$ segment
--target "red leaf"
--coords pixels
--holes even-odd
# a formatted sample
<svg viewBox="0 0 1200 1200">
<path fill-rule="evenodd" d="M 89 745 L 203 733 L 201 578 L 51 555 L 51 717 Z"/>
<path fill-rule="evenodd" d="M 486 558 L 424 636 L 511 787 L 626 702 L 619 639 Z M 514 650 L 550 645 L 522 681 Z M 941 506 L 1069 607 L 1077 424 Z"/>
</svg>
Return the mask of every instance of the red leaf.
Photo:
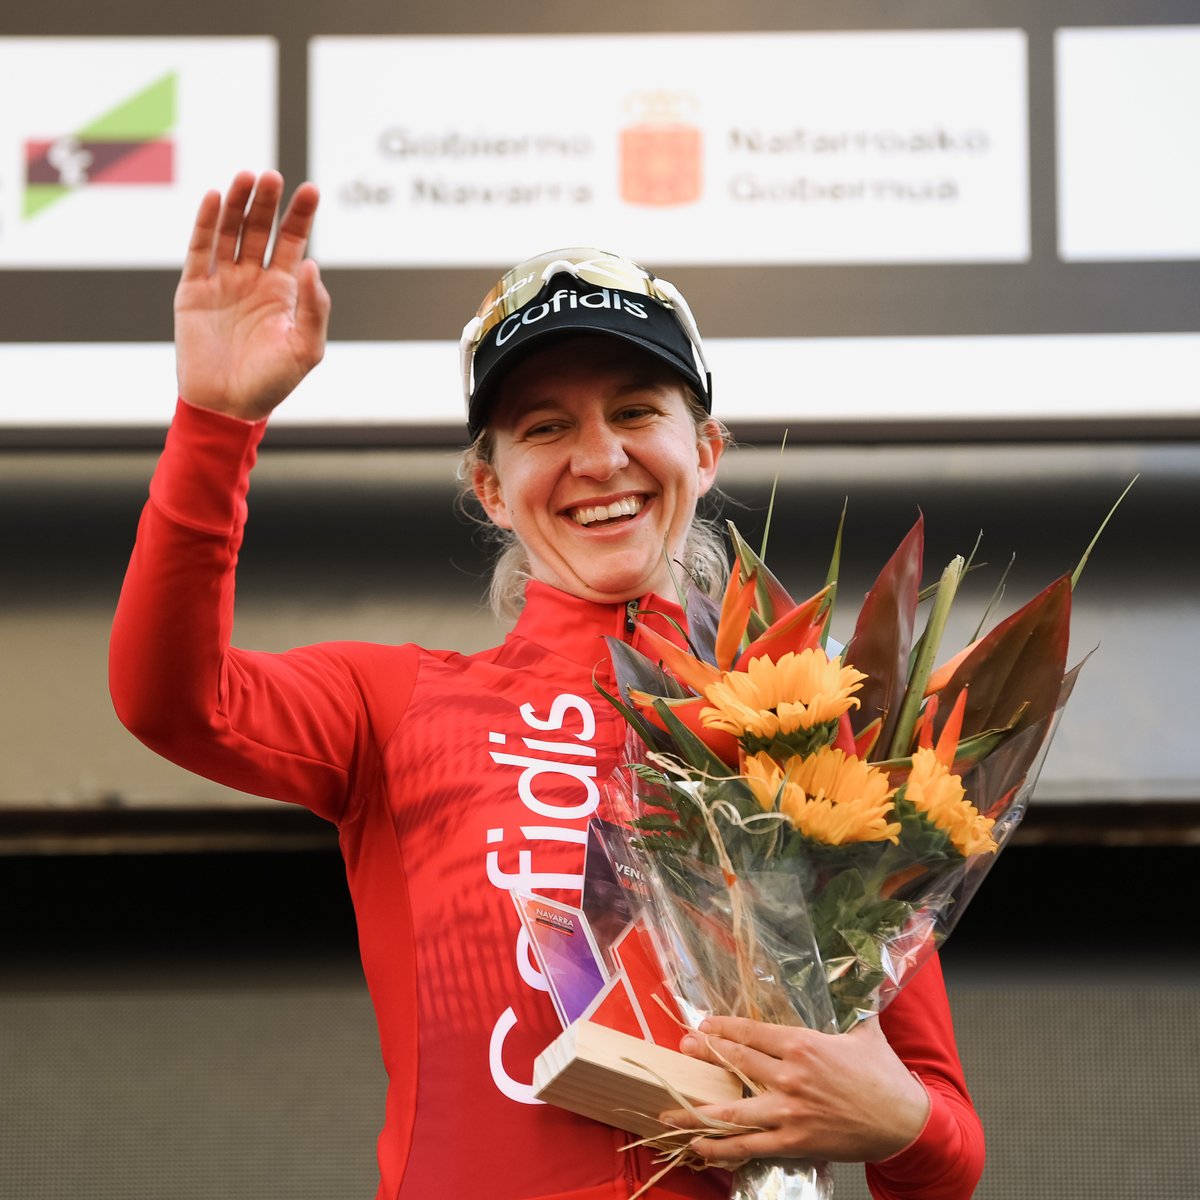
<svg viewBox="0 0 1200 1200">
<path fill-rule="evenodd" d="M 948 716 L 961 691 L 969 685 L 963 720 L 963 737 L 992 728 L 1004 728 L 1014 722 L 1014 734 L 1047 718 L 1057 708 L 1065 671 L 1071 604 L 1070 576 L 1063 576 L 982 638 L 958 668 L 941 694 L 941 706 Z"/>
<path fill-rule="evenodd" d="M 711 705 L 701 696 L 692 700 L 668 702 L 672 715 L 706 745 L 710 751 L 728 765 L 736 767 L 739 761 L 739 744 L 736 738 L 723 730 L 709 728 L 701 723 L 699 714 L 702 709 Z M 630 694 L 633 702 L 649 722 L 665 732 L 669 732 L 665 723 L 653 706 L 653 697 L 648 697 L 644 702 L 641 696 Z"/>
<path fill-rule="evenodd" d="M 932 726 L 938 710 L 938 695 L 931 695 L 925 705 L 914 726 L 914 734 L 917 747 L 923 749 L 932 749 Z"/>
<path fill-rule="evenodd" d="M 860 731 L 854 739 L 854 752 L 856 757 L 866 761 L 876 746 L 881 728 L 881 722 L 878 718 Z M 843 715 L 842 720 L 849 724 L 850 720 L 848 713 Z"/>
<path fill-rule="evenodd" d="M 943 724 L 941 732 L 934 749 L 935 757 L 946 767 L 952 766 L 960 739 L 969 689 L 964 687 L 960 692 L 950 713 Z"/>
<path fill-rule="evenodd" d="M 752 658 L 765 656 L 775 663 L 787 652 L 799 653 L 818 644 L 825 622 L 823 616 L 830 587 L 826 588 L 775 622 L 739 656 L 736 669 L 743 672 Z"/>
<path fill-rule="evenodd" d="M 695 692 L 702 693 L 709 686 L 722 678 L 722 673 L 698 659 L 657 633 L 642 622 L 638 622 L 637 626 L 642 642 L 652 653 L 657 655 L 663 667 L 682 683 Z"/>
<path fill-rule="evenodd" d="M 731 574 L 723 600 L 716 641 L 716 665 L 720 671 L 731 671 L 733 662 L 744 636 L 755 597 L 756 575 L 750 575 L 745 581 L 741 581 L 739 571 L 735 570 Z"/>
<path fill-rule="evenodd" d="M 889 744 L 906 686 L 923 560 L 923 517 L 919 517 L 881 572 L 864 600 L 855 630 L 843 659 L 868 675 L 857 695 L 861 703 L 855 719 L 856 730 L 861 731 L 875 719 L 882 718 L 883 726 L 878 744 L 886 748 Z"/>
<path fill-rule="evenodd" d="M 864 757 L 857 755 L 857 749 L 848 713 L 843 713 L 839 719 L 837 733 L 833 744 L 834 748 L 842 750 L 846 757 Z"/>
</svg>

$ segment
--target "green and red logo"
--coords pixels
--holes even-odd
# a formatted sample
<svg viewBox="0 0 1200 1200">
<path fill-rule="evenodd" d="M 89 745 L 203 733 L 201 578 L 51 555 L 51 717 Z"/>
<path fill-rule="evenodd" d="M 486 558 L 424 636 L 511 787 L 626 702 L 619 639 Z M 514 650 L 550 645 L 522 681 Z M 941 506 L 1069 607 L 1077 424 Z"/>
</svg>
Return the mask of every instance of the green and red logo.
<svg viewBox="0 0 1200 1200">
<path fill-rule="evenodd" d="M 51 140 L 29 140 L 25 142 L 25 182 L 23 216 L 28 220 L 79 187 L 87 185 L 169 184 L 174 180 L 174 142 L 168 136 L 176 123 L 176 73 L 170 72 L 79 130 Z"/>
</svg>

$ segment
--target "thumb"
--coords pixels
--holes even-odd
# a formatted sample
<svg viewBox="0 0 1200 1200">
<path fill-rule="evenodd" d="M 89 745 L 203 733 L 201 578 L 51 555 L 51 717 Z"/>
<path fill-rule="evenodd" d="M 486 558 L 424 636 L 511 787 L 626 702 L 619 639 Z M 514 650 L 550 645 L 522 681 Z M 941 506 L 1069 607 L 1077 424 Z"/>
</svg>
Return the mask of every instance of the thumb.
<svg viewBox="0 0 1200 1200">
<path fill-rule="evenodd" d="M 319 267 L 314 260 L 308 259 L 303 262 L 298 273 L 295 327 L 313 365 L 320 361 L 324 353 L 328 322 L 331 309 L 331 298 L 320 277 Z"/>
</svg>

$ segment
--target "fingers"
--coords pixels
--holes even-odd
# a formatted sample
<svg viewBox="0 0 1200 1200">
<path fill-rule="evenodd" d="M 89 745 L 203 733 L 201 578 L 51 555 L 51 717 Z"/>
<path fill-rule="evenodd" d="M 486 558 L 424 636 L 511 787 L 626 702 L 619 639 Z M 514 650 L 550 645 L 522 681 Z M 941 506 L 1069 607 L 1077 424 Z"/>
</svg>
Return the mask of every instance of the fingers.
<svg viewBox="0 0 1200 1200">
<path fill-rule="evenodd" d="M 702 1033 L 744 1046 L 777 1059 L 785 1058 L 789 1052 L 795 1050 L 798 1040 L 812 1036 L 812 1031 L 800 1027 L 774 1024 L 742 1018 L 722 1016 L 713 1016 L 705 1019 L 700 1026 Z"/>
<path fill-rule="evenodd" d="M 681 1052 L 735 1070 L 766 1088 L 779 1088 L 785 1085 L 792 1065 L 804 1059 L 818 1039 L 829 1036 L 800 1027 L 775 1025 L 743 1018 L 709 1017 L 702 1022 L 699 1034 L 688 1034 L 680 1043 Z"/>
<path fill-rule="evenodd" d="M 294 193 L 280 223 L 271 260 L 271 267 L 293 274 L 302 262 L 318 204 L 319 196 L 317 187 L 310 183 L 303 183 Z"/>
<path fill-rule="evenodd" d="M 733 1069 L 758 1084 L 770 1087 L 778 1085 L 781 1060 L 737 1042 L 705 1033 L 697 1035 L 688 1035 L 681 1041 L 680 1048 L 683 1053 L 720 1066 Z"/>
<path fill-rule="evenodd" d="M 785 1135 L 779 1130 L 778 1097 L 752 1097 L 730 1105 L 701 1107 L 693 1111 L 681 1110 L 662 1113 L 659 1119 L 666 1125 L 679 1129 L 696 1131 L 697 1137 L 687 1144 L 696 1152 L 713 1162 L 736 1162 L 747 1158 L 778 1153 L 784 1144 Z"/>
<path fill-rule="evenodd" d="M 242 224 L 239 261 L 247 265 L 262 266 L 265 258 L 283 189 L 283 179 L 278 173 L 268 171 L 259 176 L 255 186 L 249 208 Z"/>
<path fill-rule="evenodd" d="M 217 227 L 215 258 L 218 264 L 235 262 L 247 204 L 254 188 L 255 178 L 251 172 L 245 171 L 237 174 L 228 189 L 221 207 Z"/>
<path fill-rule="evenodd" d="M 221 203 L 220 193 L 214 190 L 206 193 L 201 202 L 194 225 L 183 267 L 182 280 L 188 281 L 205 277 L 211 268 L 217 221 Z"/>
<path fill-rule="evenodd" d="M 688 1147 L 693 1151 L 710 1162 L 717 1163 L 738 1164 L 752 1158 L 768 1158 L 784 1156 L 791 1148 L 776 1130 L 742 1134 L 718 1138 L 699 1138 L 692 1141 Z"/>
<path fill-rule="evenodd" d="M 283 192 L 283 179 L 276 171 L 266 171 L 256 178 L 250 171 L 236 174 L 221 204 L 216 224 L 215 259 L 218 264 L 234 264 L 263 267 Z M 319 193 L 314 184 L 304 183 L 296 190 L 281 222 L 270 266 L 294 274 L 302 261 L 318 203 Z M 212 240 L 209 234 L 209 250 L 212 255 Z M 203 204 L 202 215 L 207 215 Z"/>
</svg>

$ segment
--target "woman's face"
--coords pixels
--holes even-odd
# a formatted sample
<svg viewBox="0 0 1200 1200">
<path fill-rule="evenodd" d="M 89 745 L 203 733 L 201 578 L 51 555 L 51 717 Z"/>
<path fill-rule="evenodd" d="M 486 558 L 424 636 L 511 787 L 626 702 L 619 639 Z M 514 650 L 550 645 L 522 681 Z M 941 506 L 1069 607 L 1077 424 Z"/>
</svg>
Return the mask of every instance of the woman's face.
<svg viewBox="0 0 1200 1200">
<path fill-rule="evenodd" d="M 557 342 L 521 361 L 502 382 L 488 425 L 494 447 L 490 466 L 478 466 L 473 480 L 476 493 L 493 523 L 514 532 L 528 551 L 533 578 L 594 602 L 621 602 L 652 592 L 674 594 L 664 550 L 673 563 L 680 558 L 699 497 L 712 487 L 723 445 L 715 421 L 697 429 L 681 379 L 650 355 L 611 337 L 587 335 Z"/>
</svg>

